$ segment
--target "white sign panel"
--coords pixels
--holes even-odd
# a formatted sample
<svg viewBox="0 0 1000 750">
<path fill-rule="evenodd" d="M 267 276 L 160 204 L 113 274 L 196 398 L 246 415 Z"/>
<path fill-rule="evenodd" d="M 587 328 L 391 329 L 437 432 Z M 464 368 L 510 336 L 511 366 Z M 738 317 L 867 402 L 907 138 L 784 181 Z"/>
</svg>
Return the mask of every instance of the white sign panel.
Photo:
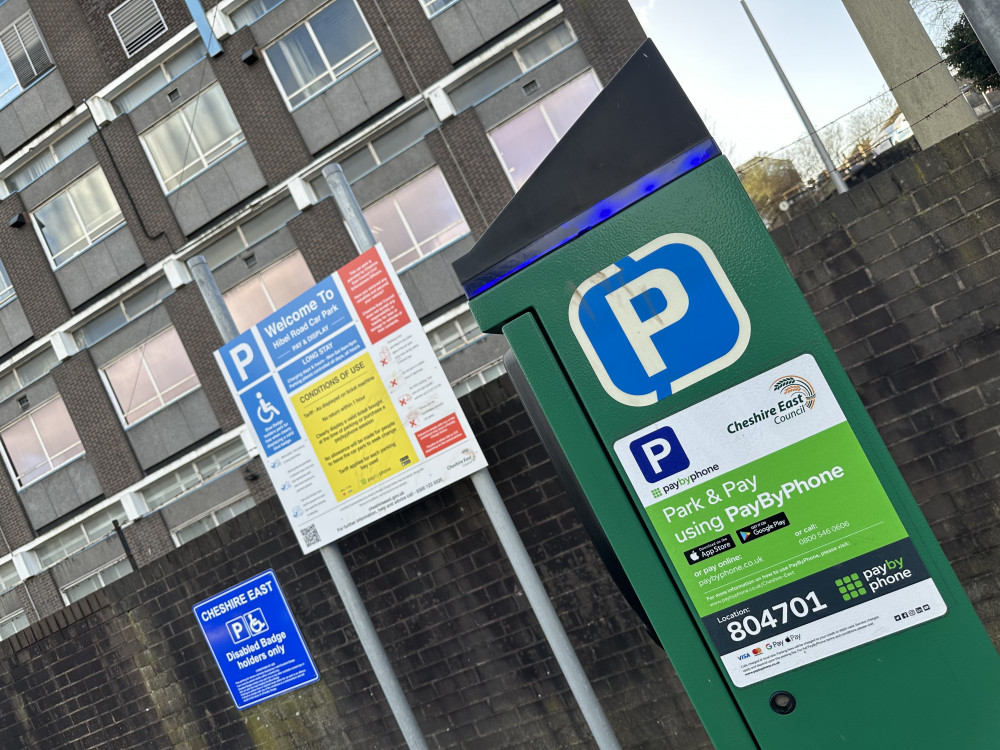
<svg viewBox="0 0 1000 750">
<path fill-rule="evenodd" d="M 327 544 L 487 465 L 480 449 L 384 250 L 378 245 L 363 254 L 217 351 L 216 356 L 247 423 L 253 428 L 267 471 L 305 552 Z"/>
</svg>

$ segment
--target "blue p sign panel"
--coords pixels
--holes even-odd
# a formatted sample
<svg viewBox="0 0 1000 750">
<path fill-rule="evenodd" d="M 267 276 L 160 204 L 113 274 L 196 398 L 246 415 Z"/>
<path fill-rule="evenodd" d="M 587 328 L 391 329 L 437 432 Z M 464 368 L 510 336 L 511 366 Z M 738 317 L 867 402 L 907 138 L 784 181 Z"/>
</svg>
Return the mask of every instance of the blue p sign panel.
<svg viewBox="0 0 1000 750">
<path fill-rule="evenodd" d="M 319 680 L 319 673 L 272 570 L 269 570 L 195 605 L 193 610 L 215 660 L 238 708 L 242 709 Z"/>
<path fill-rule="evenodd" d="M 631 442 L 629 448 L 646 481 L 653 484 L 684 470 L 690 466 L 690 460 L 681 446 L 673 429 L 669 427 L 662 427 Z"/>
<path fill-rule="evenodd" d="M 662 236 L 586 280 L 575 292 L 569 308 L 570 323 L 576 337 L 605 390 L 618 401 L 629 406 L 647 406 L 726 367 L 736 361 L 746 349 L 750 334 L 750 319 L 710 247 L 698 238 L 683 233 Z"/>
<path fill-rule="evenodd" d="M 220 349 L 220 355 L 233 383 L 238 391 L 248 384 L 257 380 L 267 374 L 270 370 L 269 366 L 250 330 L 233 339 Z"/>
</svg>

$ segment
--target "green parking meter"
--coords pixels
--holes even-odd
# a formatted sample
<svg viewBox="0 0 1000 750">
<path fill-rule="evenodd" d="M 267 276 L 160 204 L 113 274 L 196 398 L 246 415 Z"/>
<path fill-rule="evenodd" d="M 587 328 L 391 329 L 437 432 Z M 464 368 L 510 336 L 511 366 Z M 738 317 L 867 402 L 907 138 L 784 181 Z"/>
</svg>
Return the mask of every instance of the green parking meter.
<svg viewBox="0 0 1000 750">
<path fill-rule="evenodd" d="M 503 333 L 510 343 L 509 369 L 587 527 L 620 587 L 667 652 L 715 744 L 722 748 L 996 747 L 1000 733 L 1000 659 L 833 352 L 737 178 L 653 46 L 648 40 L 567 133 L 470 252 L 454 264 L 482 330 Z"/>
</svg>

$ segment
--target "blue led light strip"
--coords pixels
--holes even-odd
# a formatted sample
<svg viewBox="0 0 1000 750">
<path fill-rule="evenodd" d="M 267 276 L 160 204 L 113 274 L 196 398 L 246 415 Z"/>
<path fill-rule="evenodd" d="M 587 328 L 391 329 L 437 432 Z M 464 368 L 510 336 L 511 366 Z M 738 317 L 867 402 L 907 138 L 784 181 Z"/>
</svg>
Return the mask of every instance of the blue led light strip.
<svg viewBox="0 0 1000 750">
<path fill-rule="evenodd" d="M 706 139 L 622 189 L 521 249 L 464 284 L 463 288 L 471 300 L 515 273 L 591 229 L 606 221 L 663 186 L 681 177 L 721 153 L 713 139 Z"/>
</svg>

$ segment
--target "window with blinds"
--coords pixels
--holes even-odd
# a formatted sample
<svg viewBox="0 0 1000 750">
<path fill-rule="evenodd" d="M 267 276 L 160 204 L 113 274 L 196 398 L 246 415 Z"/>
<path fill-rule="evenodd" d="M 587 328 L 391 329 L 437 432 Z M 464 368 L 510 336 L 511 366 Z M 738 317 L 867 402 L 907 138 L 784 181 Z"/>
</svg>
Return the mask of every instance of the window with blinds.
<svg viewBox="0 0 1000 750">
<path fill-rule="evenodd" d="M 29 12 L 0 32 L 0 42 L 16 82 L 12 81 L 4 81 L 4 88 L 17 93 L 54 66 L 50 56 L 41 37 L 34 19 Z"/>
<path fill-rule="evenodd" d="M 125 50 L 127 57 L 131 57 L 165 32 L 167 27 L 162 15 L 154 0 L 127 0 L 108 14 L 112 24 Z"/>
</svg>

